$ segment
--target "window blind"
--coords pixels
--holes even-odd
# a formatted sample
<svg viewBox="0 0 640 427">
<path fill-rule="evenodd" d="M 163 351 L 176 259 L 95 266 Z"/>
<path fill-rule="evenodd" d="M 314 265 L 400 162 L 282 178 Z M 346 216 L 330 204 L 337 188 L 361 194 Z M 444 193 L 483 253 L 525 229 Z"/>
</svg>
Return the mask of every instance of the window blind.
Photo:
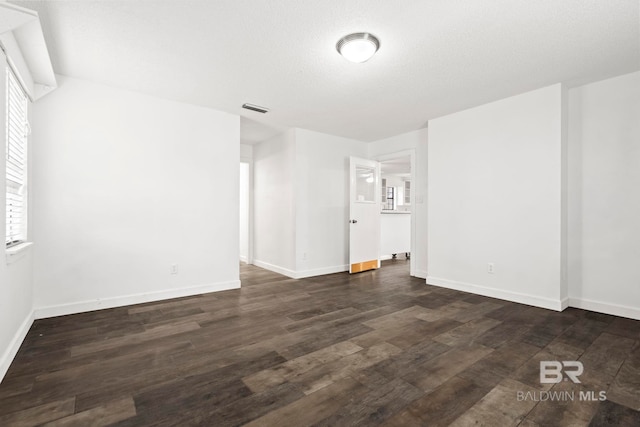
<svg viewBox="0 0 640 427">
<path fill-rule="evenodd" d="M 6 242 L 7 246 L 26 240 L 26 170 L 28 126 L 27 115 L 28 100 L 12 70 L 8 67 L 6 73 L 7 77 L 6 84 Z"/>
</svg>

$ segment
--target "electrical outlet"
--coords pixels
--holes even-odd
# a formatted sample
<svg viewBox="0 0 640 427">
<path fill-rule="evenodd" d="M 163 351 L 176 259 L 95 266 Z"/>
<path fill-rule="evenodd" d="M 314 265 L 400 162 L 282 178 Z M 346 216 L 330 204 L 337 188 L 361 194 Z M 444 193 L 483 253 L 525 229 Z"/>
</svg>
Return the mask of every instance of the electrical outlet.
<svg viewBox="0 0 640 427">
<path fill-rule="evenodd" d="M 493 274 L 494 272 L 494 264 L 492 263 L 488 263 L 487 268 L 488 273 Z"/>
<path fill-rule="evenodd" d="M 302 260 L 307 260 L 307 254 L 305 251 L 302 256 Z"/>
<path fill-rule="evenodd" d="M 170 274 L 174 275 L 177 274 L 178 274 L 178 264 L 172 264 L 170 267 Z"/>
</svg>

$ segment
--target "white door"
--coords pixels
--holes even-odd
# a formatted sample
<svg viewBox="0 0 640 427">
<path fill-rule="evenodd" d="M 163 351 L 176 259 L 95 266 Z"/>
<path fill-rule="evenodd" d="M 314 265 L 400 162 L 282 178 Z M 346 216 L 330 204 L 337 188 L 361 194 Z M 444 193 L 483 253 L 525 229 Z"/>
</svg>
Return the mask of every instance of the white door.
<svg viewBox="0 0 640 427">
<path fill-rule="evenodd" d="M 380 196 L 381 189 L 380 176 L 380 164 L 375 161 L 351 157 L 350 162 L 350 219 L 349 223 L 350 231 L 350 273 L 355 273 L 367 270 L 379 268 L 380 220 L 381 201 Z"/>
</svg>

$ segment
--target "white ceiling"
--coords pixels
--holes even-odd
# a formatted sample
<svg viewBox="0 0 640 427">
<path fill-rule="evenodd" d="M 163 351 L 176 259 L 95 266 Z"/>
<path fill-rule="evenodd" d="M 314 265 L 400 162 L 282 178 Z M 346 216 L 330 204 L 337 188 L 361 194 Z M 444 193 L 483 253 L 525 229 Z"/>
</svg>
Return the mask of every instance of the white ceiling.
<svg viewBox="0 0 640 427">
<path fill-rule="evenodd" d="M 256 142 L 293 126 L 366 141 L 376 140 L 424 127 L 429 119 L 559 82 L 576 85 L 640 69 L 640 13 L 638 0 L 327 0 L 314 2 L 295 0 L 81 0 L 17 1 L 12 2 L 39 11 L 55 72 L 61 74 L 243 115 L 241 131 L 243 142 Z M 382 41 L 378 54 L 364 64 L 353 64 L 340 57 L 334 48 L 338 39 L 347 34 L 360 31 L 372 32 Z M 268 107 L 271 111 L 264 115 L 239 108 L 246 102 Z"/>
</svg>

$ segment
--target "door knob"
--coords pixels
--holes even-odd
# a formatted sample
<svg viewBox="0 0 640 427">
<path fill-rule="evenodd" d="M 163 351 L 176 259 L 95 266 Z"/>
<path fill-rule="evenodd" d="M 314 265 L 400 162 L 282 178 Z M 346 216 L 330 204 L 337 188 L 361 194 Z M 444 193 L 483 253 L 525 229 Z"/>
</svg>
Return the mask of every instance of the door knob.
<svg viewBox="0 0 640 427">
<path fill-rule="evenodd" d="M 357 220 L 351 220 L 348 222 L 353 223 L 354 223 L 354 224 L 358 222 Z"/>
</svg>

